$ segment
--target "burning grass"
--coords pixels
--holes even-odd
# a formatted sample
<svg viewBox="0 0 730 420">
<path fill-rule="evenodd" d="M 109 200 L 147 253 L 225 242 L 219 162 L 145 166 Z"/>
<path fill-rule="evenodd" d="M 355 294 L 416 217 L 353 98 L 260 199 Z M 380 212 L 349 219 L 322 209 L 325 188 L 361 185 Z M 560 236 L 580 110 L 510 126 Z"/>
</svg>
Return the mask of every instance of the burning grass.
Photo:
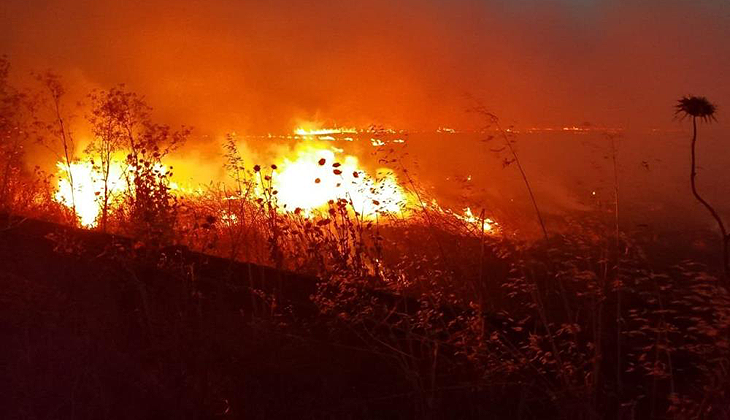
<svg viewBox="0 0 730 420">
<path fill-rule="evenodd" d="M 357 161 L 346 157 L 343 165 L 330 149 L 304 149 L 278 164 L 245 168 L 234 141 L 226 145 L 230 183 L 210 185 L 193 193 L 180 193 L 175 206 L 174 242 L 201 252 L 315 276 L 320 280 L 312 300 L 341 345 L 356 346 L 383 355 L 405 379 L 416 418 L 454 409 L 447 390 L 465 388 L 472 397 L 499 387 L 521 389 L 514 407 L 526 405 L 550 418 L 569 410 L 575 416 L 593 416 L 605 411 L 620 417 L 632 412 L 648 417 L 670 414 L 683 419 L 717 408 L 723 399 L 728 380 L 721 372 L 730 355 L 726 338 L 730 332 L 730 295 L 703 265 L 684 260 L 670 267 L 654 267 L 641 248 L 624 235 L 616 238 L 613 225 L 585 220 L 547 241 L 524 243 L 507 239 L 483 213 L 476 215 L 468 208 L 461 214 L 443 208 L 419 190 L 406 188 L 390 177 L 398 207 L 376 207 L 368 214 L 353 197 L 354 188 L 366 186 L 363 197 L 378 206 L 378 182 L 357 166 Z M 323 195 L 308 194 L 306 183 L 295 183 L 297 196 L 286 193 L 289 176 L 307 181 Z M 345 170 L 354 172 L 366 183 L 346 185 Z M 263 297 L 271 311 L 281 297 L 275 293 Z"/>
<path fill-rule="evenodd" d="M 198 410 L 209 417 L 229 412 L 267 417 L 245 398 L 262 397 L 239 384 L 248 371 L 239 369 L 238 358 L 248 344 L 239 332 L 265 332 L 267 357 L 283 347 L 281 335 L 309 343 L 323 339 L 333 347 L 369 354 L 367 369 L 389 366 L 387 379 L 360 372 L 365 379 L 354 388 L 368 391 L 332 402 L 325 396 L 339 388 L 323 382 L 323 397 L 307 395 L 320 408 L 334 403 L 344 410 L 353 398 L 363 418 L 400 410 L 412 418 L 478 418 L 489 412 L 505 418 L 598 418 L 604 413 L 613 418 L 726 417 L 730 354 L 730 296 L 712 270 L 679 255 L 659 265 L 629 236 L 599 215 L 584 215 L 577 224 L 540 241 L 520 241 L 483 211 L 451 211 L 426 194 L 403 168 L 365 168 L 356 157 L 344 154 L 325 143 L 306 143 L 264 165 L 246 160 L 232 135 L 222 146 L 228 180 L 189 188 L 176 185 L 164 158 L 190 133 L 154 123 L 141 97 L 118 88 L 92 96 L 95 140 L 84 153 L 59 159 L 55 187 L 46 174 L 24 172 L 22 152 L 5 142 L 0 189 L 2 210 L 120 235 L 123 239 L 100 235 L 107 243 L 96 250 L 89 232 L 63 229 L 25 238 L 46 251 L 73 273 L 84 271 L 82 284 L 98 286 L 110 272 L 127 287 L 123 308 L 146 332 L 136 345 L 151 347 L 143 359 L 155 366 L 150 383 L 195 384 L 185 391 L 200 398 Z M 30 268 L 10 262 L 16 236 L 2 236 L 4 273 L 13 281 Z M 283 283 L 289 272 L 299 273 L 308 295 L 294 302 Z M 28 137 L 12 123 L 0 126 L 6 137 L 22 144 Z M 0 235 L 15 235 L 23 228 L 22 219 L 10 217 Z M 299 136 L 326 136 L 338 131 L 311 127 L 299 131 Z M 3 108 L 3 121 L 21 121 L 16 106 Z M 219 264 L 203 285 L 195 274 L 210 268 L 210 260 Z M 201 374 L 193 368 L 212 351 L 202 371 L 216 370 L 216 375 Z M 32 407 L 32 377 L 22 397 Z M 24 98 L 13 93 L 2 102 L 18 105 Z M 171 365 L 159 349 L 182 356 Z M 170 295 L 149 295 L 162 282 Z M 96 402 L 106 392 L 84 388 Z M 295 396 L 279 387 L 276 395 L 288 401 Z M 303 404 L 292 415 L 306 417 L 309 405 Z M 91 274 L 81 260 L 102 268 Z M 249 354 L 246 362 L 257 367 L 261 360 Z M 253 270 L 270 273 L 256 279 Z M 163 410 L 179 414 L 171 403 Z M 219 345 L 236 351 L 218 353 Z M 238 265 L 239 260 L 259 265 Z"/>
</svg>

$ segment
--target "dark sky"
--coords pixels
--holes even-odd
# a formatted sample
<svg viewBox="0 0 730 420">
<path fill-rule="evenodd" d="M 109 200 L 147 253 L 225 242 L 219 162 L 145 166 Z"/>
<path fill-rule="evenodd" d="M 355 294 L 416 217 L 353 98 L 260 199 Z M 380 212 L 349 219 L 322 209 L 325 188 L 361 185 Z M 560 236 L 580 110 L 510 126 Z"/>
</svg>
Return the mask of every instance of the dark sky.
<svg viewBox="0 0 730 420">
<path fill-rule="evenodd" d="M 121 82 L 146 95 L 158 112 L 171 119 L 214 134 L 233 129 L 262 132 L 291 130 L 302 119 L 349 125 L 383 124 L 412 129 L 431 129 L 442 125 L 468 127 L 475 124 L 473 115 L 465 113 L 473 96 L 506 120 L 522 126 L 592 124 L 630 127 L 673 127 L 671 108 L 677 97 L 689 93 L 707 95 L 721 107 L 730 103 L 730 3 L 724 0 L 663 1 L 575 0 L 568 1 L 504 0 L 309 1 L 297 0 L 243 1 L 200 0 L 195 1 L 3 0 L 0 4 L 0 48 L 20 72 L 51 67 L 64 75 L 74 90 L 80 92 Z"/>
</svg>

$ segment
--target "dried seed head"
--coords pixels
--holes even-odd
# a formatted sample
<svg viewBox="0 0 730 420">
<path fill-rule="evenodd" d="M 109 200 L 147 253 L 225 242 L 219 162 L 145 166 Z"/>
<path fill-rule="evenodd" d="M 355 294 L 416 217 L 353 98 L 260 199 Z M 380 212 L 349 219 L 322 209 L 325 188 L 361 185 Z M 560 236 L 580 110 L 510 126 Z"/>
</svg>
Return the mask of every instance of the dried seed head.
<svg viewBox="0 0 730 420">
<path fill-rule="evenodd" d="M 679 100 L 676 106 L 675 114 L 681 115 L 682 119 L 688 116 L 695 118 L 699 118 L 706 122 L 716 120 L 714 115 L 717 107 L 704 97 L 692 96 L 685 96 Z"/>
</svg>

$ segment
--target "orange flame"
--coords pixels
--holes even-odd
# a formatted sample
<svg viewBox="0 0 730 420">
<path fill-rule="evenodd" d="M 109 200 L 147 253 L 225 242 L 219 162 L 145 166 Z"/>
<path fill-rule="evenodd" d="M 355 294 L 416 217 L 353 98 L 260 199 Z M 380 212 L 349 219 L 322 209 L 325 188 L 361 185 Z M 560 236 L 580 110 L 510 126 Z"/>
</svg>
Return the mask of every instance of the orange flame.
<svg viewBox="0 0 730 420">
<path fill-rule="evenodd" d="M 315 145 L 306 145 L 298 149 L 293 157 L 284 157 L 273 176 L 273 187 L 277 192 L 277 202 L 287 210 L 292 211 L 298 208 L 307 212 L 325 208 L 329 200 L 344 199 L 351 203 L 355 211 L 366 217 L 373 217 L 379 212 L 397 213 L 407 204 L 408 198 L 406 193 L 398 183 L 396 175 L 388 169 L 380 169 L 375 176 L 371 176 L 359 166 L 358 158 L 350 155 L 339 156 L 336 150 Z"/>
<path fill-rule="evenodd" d="M 416 207 L 417 199 L 399 184 L 398 176 L 389 168 L 380 168 L 374 171 L 367 171 L 361 166 L 358 158 L 324 143 L 303 142 L 293 151 L 284 153 L 274 160 L 278 163 L 271 171 L 270 180 L 265 182 L 276 193 L 275 198 L 280 212 L 292 212 L 298 209 L 308 216 L 315 216 L 318 211 L 325 211 L 331 201 L 343 199 L 350 203 L 352 210 L 364 219 L 373 220 L 380 214 L 398 214 L 402 217 L 408 218 Z M 62 162 L 57 163 L 58 182 L 54 200 L 75 211 L 81 224 L 86 227 L 95 227 L 102 209 L 103 177 L 99 168 L 88 161 L 73 162 L 69 167 Z M 129 168 L 120 156 L 111 162 L 108 187 L 111 197 L 111 206 L 128 189 L 125 171 Z M 458 213 L 443 209 L 433 200 L 428 207 L 449 214 L 465 223 L 469 229 L 481 229 L 485 232 L 493 232 L 496 223 L 490 219 L 475 215 L 469 207 Z M 170 187 L 179 195 L 191 194 L 194 189 L 181 187 L 170 181 Z M 319 129 L 307 133 L 346 133 L 345 129 Z M 265 198 L 265 191 L 260 183 L 264 181 L 262 175 L 254 198 Z M 72 187 L 69 174 L 74 178 Z M 167 168 L 159 167 L 163 174 Z"/>
<path fill-rule="evenodd" d="M 89 227 L 95 226 L 101 210 L 100 196 L 104 188 L 104 182 L 100 170 L 90 162 L 74 162 L 69 166 L 62 162 L 58 162 L 58 183 L 55 200 L 71 209 L 75 209 L 78 218 L 82 226 Z M 108 188 L 111 196 L 119 194 L 127 189 L 127 184 L 124 175 L 124 167 L 119 161 L 113 161 L 110 166 Z M 73 185 L 71 184 L 69 174 L 73 179 Z"/>
</svg>

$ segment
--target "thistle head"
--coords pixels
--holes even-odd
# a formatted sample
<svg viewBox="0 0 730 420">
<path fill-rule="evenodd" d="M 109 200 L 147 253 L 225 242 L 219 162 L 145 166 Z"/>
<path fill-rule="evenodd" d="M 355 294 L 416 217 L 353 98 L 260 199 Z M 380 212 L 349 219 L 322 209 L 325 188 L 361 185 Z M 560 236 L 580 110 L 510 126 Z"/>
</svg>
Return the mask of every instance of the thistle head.
<svg viewBox="0 0 730 420">
<path fill-rule="evenodd" d="M 716 120 L 715 116 L 716 106 L 704 97 L 696 96 L 685 96 L 679 100 L 676 106 L 675 114 L 680 115 L 682 119 L 688 116 L 695 118 L 699 118 L 706 122 Z"/>
</svg>

